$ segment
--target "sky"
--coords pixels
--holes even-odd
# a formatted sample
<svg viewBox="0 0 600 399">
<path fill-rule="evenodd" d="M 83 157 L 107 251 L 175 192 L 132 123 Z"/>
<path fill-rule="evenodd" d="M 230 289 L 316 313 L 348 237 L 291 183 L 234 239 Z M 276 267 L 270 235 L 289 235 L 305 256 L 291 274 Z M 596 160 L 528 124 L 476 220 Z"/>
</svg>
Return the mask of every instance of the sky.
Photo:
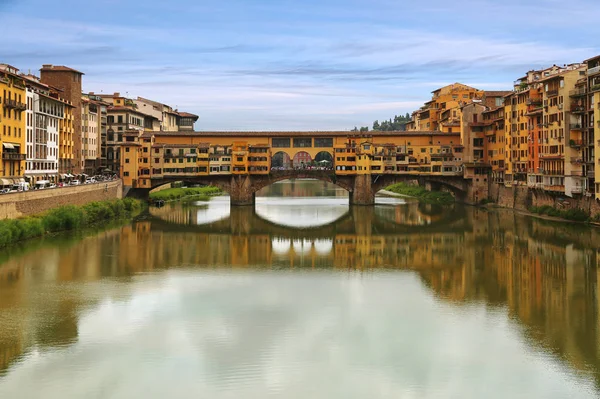
<svg viewBox="0 0 600 399">
<path fill-rule="evenodd" d="M 145 97 L 200 115 L 196 130 L 347 130 L 415 110 L 431 97 L 431 90 L 459 81 L 483 90 L 511 90 L 513 81 L 531 69 L 582 61 L 600 53 L 599 0 L 504 0 L 418 1 L 384 0 L 212 0 L 146 1 L 100 0 L 92 1 L 0 0 L 0 61 L 37 74 L 42 64 L 66 65 L 84 72 L 83 88 L 85 92 L 119 93 L 131 97 Z"/>
</svg>

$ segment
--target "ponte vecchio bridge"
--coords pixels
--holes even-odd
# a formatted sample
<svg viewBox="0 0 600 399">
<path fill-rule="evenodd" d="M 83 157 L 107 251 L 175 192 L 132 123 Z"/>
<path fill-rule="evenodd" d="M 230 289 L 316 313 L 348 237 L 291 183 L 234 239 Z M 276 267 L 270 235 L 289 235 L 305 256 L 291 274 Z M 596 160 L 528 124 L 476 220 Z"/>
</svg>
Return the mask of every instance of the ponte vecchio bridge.
<svg viewBox="0 0 600 399">
<path fill-rule="evenodd" d="M 384 132 L 376 131 L 365 133 L 343 132 L 141 132 L 124 132 L 120 155 L 120 171 L 125 187 L 147 194 L 151 189 L 170 182 L 183 181 L 193 184 L 207 184 L 219 187 L 230 194 L 232 205 L 251 205 L 258 190 L 277 181 L 294 178 L 312 178 L 335 183 L 349 192 L 350 202 L 357 205 L 372 205 L 376 191 L 396 182 L 415 181 L 431 190 L 445 189 L 452 192 L 460 202 L 473 203 L 487 196 L 488 189 L 487 176 L 489 168 L 484 163 L 468 163 L 463 161 L 465 156 L 459 133 L 425 132 Z"/>
</svg>

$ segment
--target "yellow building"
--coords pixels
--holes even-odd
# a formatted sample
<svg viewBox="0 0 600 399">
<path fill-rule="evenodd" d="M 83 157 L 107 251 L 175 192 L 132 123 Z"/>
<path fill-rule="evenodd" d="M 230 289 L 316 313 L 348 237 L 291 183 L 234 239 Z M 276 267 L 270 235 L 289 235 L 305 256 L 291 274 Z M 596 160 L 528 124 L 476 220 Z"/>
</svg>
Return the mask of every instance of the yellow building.
<svg viewBox="0 0 600 399">
<path fill-rule="evenodd" d="M 454 128 L 458 131 L 456 124 L 450 121 L 455 120 L 460 116 L 454 112 L 456 108 L 482 98 L 485 92 L 460 83 L 455 83 L 443 87 L 433 91 L 431 100 L 425 103 L 425 106 L 418 112 L 417 119 L 417 130 L 436 131 L 445 131 L 452 132 Z M 445 114 L 447 110 L 451 110 L 450 115 Z"/>
<path fill-rule="evenodd" d="M 2 110 L 0 114 L 2 118 L 0 121 L 0 156 L 1 160 L 0 165 L 0 174 L 2 186 L 12 185 L 14 181 L 24 181 L 23 177 L 25 172 L 26 146 L 26 121 L 25 112 L 27 108 L 26 99 L 26 90 L 25 81 L 23 77 L 19 75 L 19 70 L 7 64 L 0 64 L 0 95 L 2 99 L 0 106 Z"/>
<path fill-rule="evenodd" d="M 74 150 L 73 152 L 74 144 L 73 138 L 74 132 L 74 119 L 75 106 L 70 102 L 65 100 L 65 112 L 64 119 L 59 120 L 59 174 L 61 175 L 72 174 L 74 166 Z"/>
<path fill-rule="evenodd" d="M 494 183 L 504 183 L 505 169 L 505 129 L 504 106 L 498 106 L 482 112 L 483 130 L 486 143 L 487 157 L 487 161 L 491 168 L 491 178 Z"/>
<path fill-rule="evenodd" d="M 593 93 L 593 103 L 592 101 L 594 119 L 595 123 L 594 129 L 598 129 L 595 131 L 600 131 L 600 84 Z M 600 139 L 596 138 L 594 145 L 594 154 L 600 154 Z M 600 182 L 595 182 L 595 198 L 600 200 Z M 600 162 L 597 161 L 594 163 L 595 167 L 595 176 L 600 176 Z"/>
</svg>

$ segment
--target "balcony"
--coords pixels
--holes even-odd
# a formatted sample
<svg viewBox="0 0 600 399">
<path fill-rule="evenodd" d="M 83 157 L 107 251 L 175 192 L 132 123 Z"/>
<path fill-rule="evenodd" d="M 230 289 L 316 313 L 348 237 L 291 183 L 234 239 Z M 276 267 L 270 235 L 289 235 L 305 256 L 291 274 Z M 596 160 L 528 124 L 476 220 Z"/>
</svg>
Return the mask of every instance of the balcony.
<svg viewBox="0 0 600 399">
<path fill-rule="evenodd" d="M 583 129 L 582 124 L 578 123 L 574 123 L 576 124 L 569 124 L 569 126 L 570 130 L 581 130 Z"/>
<path fill-rule="evenodd" d="M 583 158 L 577 157 L 571 157 L 570 162 L 573 164 L 582 164 L 583 162 Z"/>
<path fill-rule="evenodd" d="M 592 92 L 599 91 L 600 89 L 600 84 L 595 84 L 590 87 L 590 93 Z"/>
<path fill-rule="evenodd" d="M 550 170 L 543 170 L 542 173 L 543 175 L 550 176 L 564 176 L 564 172 L 560 171 Z"/>
<path fill-rule="evenodd" d="M 571 171 L 571 176 L 575 176 L 580 177 L 586 176 L 585 175 L 582 170 L 574 170 L 576 171 Z"/>
<path fill-rule="evenodd" d="M 582 114 L 587 112 L 586 108 L 583 106 L 572 106 L 571 109 L 571 113 L 578 114 Z"/>
<path fill-rule="evenodd" d="M 4 102 L 4 107 L 7 108 L 12 108 L 17 110 L 22 111 L 26 110 L 26 104 L 17 101 L 12 99 L 6 99 L 5 97 Z"/>
<path fill-rule="evenodd" d="M 2 154 L 2 158 L 3 160 L 7 160 L 20 161 L 25 160 L 26 156 L 26 154 L 15 153 L 7 152 L 3 152 Z"/>
<path fill-rule="evenodd" d="M 591 169 L 593 170 L 588 170 L 587 173 L 587 177 L 590 178 L 595 178 L 595 170 Z"/>
<path fill-rule="evenodd" d="M 598 67 L 591 68 L 587 70 L 587 75 L 590 76 L 596 74 L 600 72 L 600 66 L 596 66 Z"/>
<path fill-rule="evenodd" d="M 582 194 L 583 192 L 583 187 L 581 186 L 576 186 L 571 188 L 571 193 L 576 194 Z"/>
<path fill-rule="evenodd" d="M 558 89 L 553 89 L 555 90 L 548 90 L 546 93 L 547 97 L 553 97 L 558 95 Z"/>
<path fill-rule="evenodd" d="M 572 97 L 579 97 L 584 96 L 588 93 L 587 92 L 586 88 L 582 88 L 578 89 L 572 90 L 568 94 Z"/>
<path fill-rule="evenodd" d="M 574 148 L 579 148 L 583 145 L 583 141 L 581 140 L 575 140 L 571 139 L 570 141 L 569 139 L 569 147 Z"/>
</svg>

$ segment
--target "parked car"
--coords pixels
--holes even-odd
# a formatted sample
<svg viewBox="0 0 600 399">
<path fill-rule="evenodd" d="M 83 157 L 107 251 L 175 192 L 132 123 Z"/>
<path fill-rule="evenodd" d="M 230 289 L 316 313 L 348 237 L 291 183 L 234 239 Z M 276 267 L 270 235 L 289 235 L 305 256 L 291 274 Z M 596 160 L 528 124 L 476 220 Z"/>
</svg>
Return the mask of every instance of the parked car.
<svg viewBox="0 0 600 399">
<path fill-rule="evenodd" d="M 84 184 L 91 184 L 96 183 L 96 180 L 93 178 L 89 178 L 85 180 Z"/>
<path fill-rule="evenodd" d="M 74 185 L 80 185 L 80 181 L 78 180 L 74 180 L 69 184 Z"/>
<path fill-rule="evenodd" d="M 1 188 L 0 190 L 0 194 L 6 194 L 10 192 L 12 190 L 9 188 Z"/>
<path fill-rule="evenodd" d="M 12 185 L 10 192 L 16 192 L 29 191 L 30 187 L 30 184 L 27 182 L 19 182 Z"/>
</svg>

